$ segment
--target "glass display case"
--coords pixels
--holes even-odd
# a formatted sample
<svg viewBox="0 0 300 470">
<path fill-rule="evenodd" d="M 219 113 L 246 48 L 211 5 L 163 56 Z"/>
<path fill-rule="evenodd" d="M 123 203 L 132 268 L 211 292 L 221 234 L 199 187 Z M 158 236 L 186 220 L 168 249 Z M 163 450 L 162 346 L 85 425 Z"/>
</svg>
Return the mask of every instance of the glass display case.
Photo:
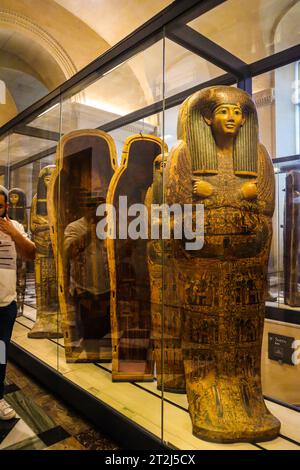
<svg viewBox="0 0 300 470">
<path fill-rule="evenodd" d="M 176 2 L 41 101 L 0 129 L 0 183 L 9 189 L 18 188 L 25 192 L 28 230 L 37 247 L 36 261 L 26 265 L 26 287 L 13 335 L 12 358 L 55 389 L 81 411 L 96 422 L 106 417 L 106 430 L 130 448 L 167 447 L 181 449 L 297 449 L 300 445 L 299 345 L 300 341 L 300 154 L 299 85 L 300 41 L 296 18 L 300 13 L 300 4 L 291 0 L 228 1 Z M 209 279 L 202 275 L 194 257 L 186 263 L 178 258 L 178 245 L 160 235 L 162 220 L 158 214 L 148 225 L 151 206 L 177 202 L 176 191 L 186 176 L 187 166 L 172 165 L 188 132 L 183 130 L 189 110 L 181 103 L 204 88 L 223 85 L 248 92 L 256 105 L 260 140 L 273 161 L 275 185 L 275 207 L 272 223 L 273 236 L 270 246 L 268 269 L 264 292 L 257 293 L 257 286 L 251 277 L 243 284 L 228 273 L 229 284 L 236 282 L 235 303 L 241 305 L 243 296 L 265 307 L 261 357 L 262 389 L 268 409 L 281 421 L 281 434 L 270 442 L 243 438 L 231 443 L 214 443 L 193 433 L 186 388 L 189 375 L 184 360 L 189 340 L 187 330 L 198 322 L 196 344 L 205 343 L 218 336 L 209 317 L 199 323 L 202 306 L 213 316 L 219 307 L 213 298 L 221 283 L 217 271 Z M 245 326 L 248 347 L 253 340 L 251 317 L 240 329 Z M 204 374 L 207 357 L 196 355 L 198 371 Z M 185 294 L 189 298 L 190 312 L 183 306 Z M 185 271 L 195 271 L 188 284 Z M 273 177 L 270 172 L 264 184 L 268 186 Z M 242 313 L 249 316 L 250 310 L 245 308 Z"/>
</svg>

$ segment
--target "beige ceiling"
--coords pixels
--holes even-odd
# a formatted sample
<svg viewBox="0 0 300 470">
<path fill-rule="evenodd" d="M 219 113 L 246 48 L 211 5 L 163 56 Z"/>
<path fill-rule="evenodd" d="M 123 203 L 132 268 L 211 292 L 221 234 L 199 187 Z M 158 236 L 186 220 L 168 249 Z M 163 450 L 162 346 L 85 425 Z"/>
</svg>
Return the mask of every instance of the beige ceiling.
<svg viewBox="0 0 300 470">
<path fill-rule="evenodd" d="M 10 96 L 10 109 L 5 113 L 2 105 L 2 115 L 9 116 L 22 109 L 19 98 L 26 95 L 23 106 L 35 100 L 61 83 L 133 31 L 172 2 L 168 0 L 0 0 L 0 79 L 6 81 Z M 246 61 L 253 61 L 300 41 L 299 34 L 300 0 L 229 0 L 189 25 Z M 163 42 L 162 40 L 96 82 L 77 96 L 75 101 L 116 114 L 126 114 L 163 98 Z M 166 82 L 165 91 L 168 96 L 220 75 L 223 71 L 167 39 L 165 45 L 166 71 Z M 262 77 L 258 82 L 260 90 L 270 84 Z"/>
<path fill-rule="evenodd" d="M 112 46 L 121 40 L 152 17 L 170 4 L 174 0 L 56 0 L 56 2 L 77 17 L 83 21 L 106 41 Z"/>
<path fill-rule="evenodd" d="M 53 89 L 104 52 L 112 45 L 134 30 L 167 5 L 171 0 L 115 1 L 92 0 L 67 2 L 51 0 L 0 0 L 0 78 L 6 82 L 17 111 L 21 110 L 27 105 Z M 124 113 L 153 101 L 153 95 L 143 71 L 144 61 L 139 58 L 140 63 L 125 64 L 108 79 L 103 79 L 101 84 L 96 84 L 80 95 L 79 100 L 106 109 Z M 16 91 L 26 97 L 22 106 L 16 96 Z M 9 113 L 4 113 L 2 104 L 2 114 L 12 116 L 12 106 Z M 107 103 L 109 96 L 114 96 L 113 103 Z"/>
<path fill-rule="evenodd" d="M 37 42 L 52 55 L 63 69 L 64 62 L 70 61 L 65 71 L 69 70 L 69 73 L 79 70 L 90 62 L 103 52 L 109 48 L 109 44 L 83 21 L 62 7 L 53 0 L 0 0 L 0 29 L 12 29 L 21 32 L 28 38 Z M 84 4 L 87 8 L 88 1 Z"/>
<path fill-rule="evenodd" d="M 53 0 L 0 0 L 0 79 L 5 82 L 11 98 L 5 105 L 1 105 L 1 115 L 12 117 L 13 109 L 18 112 L 55 88 L 110 47 L 102 38 L 81 20 L 67 11 Z M 9 101 L 14 103 L 8 110 L 4 109 Z M 20 106 L 20 99 L 23 95 L 23 102 Z"/>
<path fill-rule="evenodd" d="M 243 60 L 248 63 L 256 61 L 284 48 L 294 45 L 300 42 L 299 32 L 300 4 L 299 0 L 250 0 L 228 0 L 199 18 L 192 21 L 189 25 L 196 30 Z M 289 18 L 289 23 L 286 28 L 280 27 L 280 21 L 293 6 L 294 8 L 294 16 Z M 297 23 L 297 28 L 294 32 L 294 37 L 287 41 L 286 38 L 289 33 L 290 27 L 295 27 Z"/>
<path fill-rule="evenodd" d="M 26 34 L 18 31 L 14 31 L 10 29 L 0 29 L 0 49 L 1 53 L 0 58 L 0 67 L 8 68 L 21 71 L 34 77 L 43 84 L 48 90 L 52 90 L 66 79 L 65 75 L 53 57 L 42 45 L 35 41 L 26 37 Z"/>
</svg>

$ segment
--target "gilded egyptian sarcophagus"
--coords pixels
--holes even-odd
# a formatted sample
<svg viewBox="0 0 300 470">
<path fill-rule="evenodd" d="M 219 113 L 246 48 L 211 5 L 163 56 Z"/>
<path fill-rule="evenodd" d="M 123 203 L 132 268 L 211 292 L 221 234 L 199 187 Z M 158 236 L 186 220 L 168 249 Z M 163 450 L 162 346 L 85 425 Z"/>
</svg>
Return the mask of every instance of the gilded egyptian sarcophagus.
<svg viewBox="0 0 300 470">
<path fill-rule="evenodd" d="M 182 352 L 183 315 L 180 300 L 177 296 L 177 286 L 174 282 L 176 242 L 163 236 L 163 230 L 171 230 L 171 219 L 169 219 L 166 227 L 166 218 L 163 210 L 164 206 L 164 191 L 163 176 L 168 156 L 166 152 L 155 158 L 153 166 L 153 181 L 146 194 L 145 202 L 149 217 L 149 239 L 147 245 L 148 266 L 151 298 L 151 334 L 157 378 L 157 389 L 180 394 L 186 392 Z M 164 290 L 163 285 L 168 287 Z M 154 232 L 156 238 L 152 237 Z"/>
<path fill-rule="evenodd" d="M 178 123 L 178 142 L 173 148 L 167 162 L 165 179 L 166 203 L 201 205 L 204 209 L 204 243 L 200 250 L 187 249 L 184 240 L 176 242 L 173 277 L 169 282 L 177 286 L 174 305 L 181 305 L 183 321 L 182 351 L 187 393 L 194 434 L 203 439 L 221 442 L 269 440 L 278 436 L 280 423 L 267 409 L 262 395 L 260 370 L 261 350 L 264 320 L 267 267 L 272 231 L 272 216 L 274 209 L 274 173 L 271 160 L 265 149 L 258 141 L 258 126 L 256 108 L 251 98 L 247 93 L 232 87 L 220 86 L 202 90 L 189 97 L 181 106 Z M 170 304 L 170 284 L 164 287 Z"/>
<path fill-rule="evenodd" d="M 123 148 L 121 164 L 111 182 L 108 194 L 107 201 L 114 209 L 116 213 L 116 237 L 108 239 L 109 264 L 111 280 L 111 316 L 113 355 L 112 370 L 112 378 L 116 381 L 128 381 L 133 380 L 146 381 L 153 380 L 153 355 L 151 339 L 151 300 L 147 256 L 147 237 L 142 237 L 129 232 L 134 228 L 135 221 L 132 216 L 136 215 L 135 205 L 144 205 L 146 194 L 152 183 L 152 171 L 154 159 L 162 152 L 162 142 L 160 138 L 150 135 L 138 134 L 127 138 Z M 145 227 L 148 223 L 147 217 L 142 214 L 142 220 L 138 221 Z"/>
<path fill-rule="evenodd" d="M 30 217 L 30 229 L 32 234 L 32 238 L 36 246 L 35 271 L 36 304 L 37 308 L 36 322 L 28 334 L 29 338 L 60 338 L 62 335 L 60 327 L 60 321 L 58 300 L 56 267 L 51 240 L 47 204 L 48 189 L 51 177 L 55 169 L 55 165 L 49 165 L 42 168 L 39 175 L 37 193 L 33 198 Z"/>
<path fill-rule="evenodd" d="M 28 230 L 28 220 L 26 208 L 27 208 L 26 199 L 26 194 L 21 188 L 17 188 L 10 189 L 8 198 L 9 200 L 9 204 L 8 213 L 10 218 L 15 220 L 22 224 L 26 233 Z"/>
<path fill-rule="evenodd" d="M 68 362 L 88 362 L 92 361 L 107 362 L 111 361 L 110 300 L 110 285 L 106 241 L 98 237 L 96 232 L 99 219 L 96 214 L 98 206 L 105 203 L 109 184 L 117 166 L 116 150 L 113 139 L 107 133 L 97 130 L 80 130 L 66 134 L 61 140 L 57 148 L 56 160 L 57 168 L 51 184 L 48 204 L 51 227 L 51 234 L 58 267 L 59 299 L 64 337 L 66 358 Z"/>
</svg>

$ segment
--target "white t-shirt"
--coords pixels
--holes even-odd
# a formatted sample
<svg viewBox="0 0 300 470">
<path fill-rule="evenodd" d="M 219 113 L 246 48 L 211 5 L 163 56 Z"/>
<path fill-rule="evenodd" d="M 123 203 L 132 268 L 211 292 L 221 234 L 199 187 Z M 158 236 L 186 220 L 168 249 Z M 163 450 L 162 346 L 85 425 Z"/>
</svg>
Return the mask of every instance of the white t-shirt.
<svg viewBox="0 0 300 470">
<path fill-rule="evenodd" d="M 11 237 L 0 230 L 0 308 L 9 305 L 12 301 L 16 300 L 16 261 L 17 255 L 15 245 Z M 28 238 L 28 236 L 24 229 L 23 225 L 14 220 L 11 220 L 15 228 L 26 238 Z"/>
<path fill-rule="evenodd" d="M 89 292 L 95 295 L 99 295 L 110 291 L 109 276 L 107 253 L 104 241 L 96 238 L 96 230 L 90 232 L 91 238 L 89 242 L 75 259 L 71 259 L 66 255 L 66 259 L 70 264 L 70 283 L 69 287 L 71 296 L 76 290 L 78 294 L 85 292 Z M 77 241 L 88 235 L 91 228 L 89 223 L 85 217 L 83 217 L 67 225 L 64 234 L 64 248 L 66 254 L 72 243 Z"/>
</svg>

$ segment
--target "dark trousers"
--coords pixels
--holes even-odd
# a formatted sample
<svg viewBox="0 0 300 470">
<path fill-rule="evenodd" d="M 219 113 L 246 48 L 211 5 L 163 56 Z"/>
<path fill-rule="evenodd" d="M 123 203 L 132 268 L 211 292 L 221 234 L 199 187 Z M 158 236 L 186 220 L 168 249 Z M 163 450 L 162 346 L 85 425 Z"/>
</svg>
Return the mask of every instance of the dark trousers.
<svg viewBox="0 0 300 470">
<path fill-rule="evenodd" d="M 3 343 L 0 343 L 0 349 L 3 353 L 4 347 L 3 342 L 5 346 L 6 354 L 5 363 L 7 358 L 7 354 L 11 338 L 14 323 L 16 318 L 17 312 L 17 304 L 14 300 L 12 303 L 4 307 L 0 307 L 0 339 Z M 0 399 L 4 398 L 3 397 L 4 391 L 4 383 L 6 368 L 6 364 L 0 364 Z M 3 363 L 2 359 L 4 359 L 1 354 L 0 358 Z"/>
</svg>

